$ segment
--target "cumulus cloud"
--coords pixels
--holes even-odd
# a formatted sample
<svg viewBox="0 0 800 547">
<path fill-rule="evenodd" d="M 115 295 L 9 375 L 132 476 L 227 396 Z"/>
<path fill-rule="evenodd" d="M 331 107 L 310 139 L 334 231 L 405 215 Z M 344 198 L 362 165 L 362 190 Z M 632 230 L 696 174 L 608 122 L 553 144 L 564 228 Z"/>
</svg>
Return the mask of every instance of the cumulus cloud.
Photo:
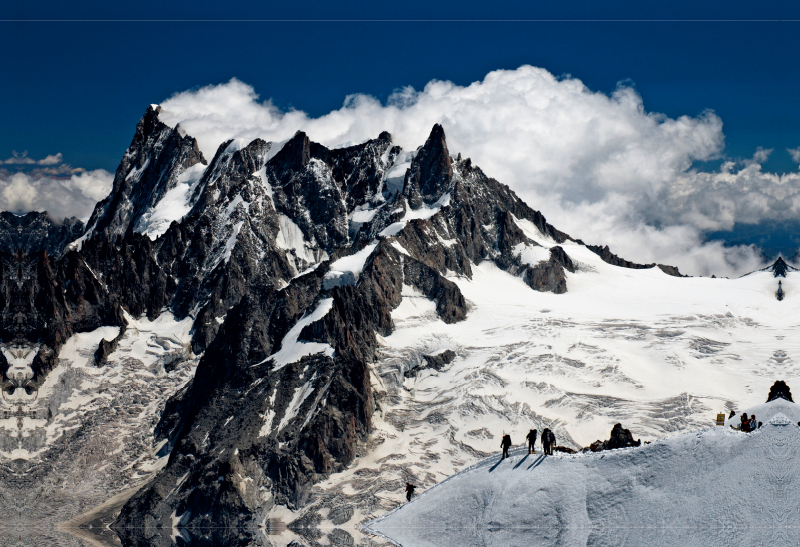
<svg viewBox="0 0 800 547">
<path fill-rule="evenodd" d="M 588 242 L 611 245 L 613 251 L 632 261 L 671 263 L 694 275 L 737 275 L 761 266 L 760 252 L 752 246 L 727 248 L 718 242 L 705 242 L 704 231 L 732 229 L 734 222 L 750 223 L 798 218 L 800 173 L 777 175 L 760 169 L 771 151 L 759 149 L 752 159 L 741 162 L 726 161 L 717 172 L 703 172 L 692 167 L 694 162 L 721 159 L 724 147 L 723 123 L 711 110 L 695 117 L 682 116 L 675 119 L 645 110 L 642 98 L 631 86 L 621 84 L 612 94 L 595 92 L 573 77 L 556 77 L 543 69 L 525 66 L 515 70 L 496 71 L 466 87 L 443 81 L 431 81 L 421 92 L 407 87 L 396 92 L 384 103 L 368 95 L 348 95 L 342 108 L 316 118 L 298 110 L 281 111 L 269 100 L 261 101 L 252 87 L 238 80 L 175 94 L 162 103 L 161 120 L 197 138 L 203 154 L 211 158 L 222 141 L 232 138 L 285 140 L 301 129 L 326 146 L 366 140 L 388 129 L 396 143 L 412 150 L 424 142 L 434 122 L 444 125 L 450 150 L 469 156 L 488 174 L 505 183 L 561 230 Z M 800 148 L 789 152 L 800 161 Z"/>
<path fill-rule="evenodd" d="M 54 155 L 49 155 L 42 159 L 37 161 L 37 165 L 54 165 L 58 164 L 62 162 L 62 153 L 58 153 Z"/>
<path fill-rule="evenodd" d="M 37 168 L 28 172 L 10 172 L 0 168 L 0 209 L 14 212 L 47 211 L 53 218 L 60 219 L 74 216 L 85 218 L 90 215 L 97 201 L 105 197 L 110 191 L 114 175 L 102 169 L 91 171 L 70 168 L 71 174 L 60 174 L 58 169 Z"/>
</svg>

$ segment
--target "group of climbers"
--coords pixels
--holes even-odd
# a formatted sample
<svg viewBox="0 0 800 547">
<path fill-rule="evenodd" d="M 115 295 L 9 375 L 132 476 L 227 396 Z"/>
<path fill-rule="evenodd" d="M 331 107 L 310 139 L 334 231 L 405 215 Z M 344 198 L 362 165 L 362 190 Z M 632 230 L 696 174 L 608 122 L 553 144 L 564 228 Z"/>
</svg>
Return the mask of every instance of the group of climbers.
<svg viewBox="0 0 800 547">
<path fill-rule="evenodd" d="M 641 446 L 642 441 L 634 439 L 630 431 L 617 422 L 612 429 L 610 437 L 607 441 L 598 440 L 579 452 L 593 452 Z M 554 450 L 570 453 L 576 452 L 569 448 L 556 446 L 556 439 L 554 434 L 548 427 L 542 431 L 541 438 L 542 447 L 545 455 L 552 455 Z M 777 381 L 771 388 L 767 403 L 777 399 L 783 399 L 793 402 L 788 386 L 782 381 Z M 733 429 L 744 432 L 751 432 L 761 427 L 762 423 L 758 422 L 754 414 L 748 417 L 747 413 L 741 413 L 739 426 L 730 425 Z M 536 454 L 535 447 L 538 435 L 538 429 L 530 429 L 525 438 L 527 442 L 528 454 Z M 508 458 L 512 442 L 509 434 L 503 432 L 500 446 L 502 450 L 501 460 Z M 406 499 L 410 502 L 416 487 L 410 483 L 406 483 Z M 724 414 L 719 414 L 717 418 L 719 426 L 724 422 Z M 736 412 L 732 410 L 728 418 L 729 422 L 735 417 Z"/>
<path fill-rule="evenodd" d="M 556 439 L 554 434 L 549 428 L 545 428 L 542 433 L 541 439 L 544 455 L 553 455 L 553 450 L 556 446 Z M 528 450 L 528 454 L 535 454 L 535 445 L 538 434 L 538 429 L 531 429 L 525 438 L 527 442 Z M 502 453 L 501 460 L 509 456 L 508 451 L 512 445 L 510 435 L 504 433 L 502 437 L 501 444 Z"/>
<path fill-rule="evenodd" d="M 755 430 L 759 428 L 762 424 L 756 420 L 756 416 L 753 414 L 749 419 L 747 413 L 742 413 L 740 419 L 740 423 L 739 427 L 735 427 L 731 424 L 731 428 L 741 431 L 746 432 L 750 432 Z M 732 411 L 730 418 L 731 418 L 736 414 Z"/>
</svg>

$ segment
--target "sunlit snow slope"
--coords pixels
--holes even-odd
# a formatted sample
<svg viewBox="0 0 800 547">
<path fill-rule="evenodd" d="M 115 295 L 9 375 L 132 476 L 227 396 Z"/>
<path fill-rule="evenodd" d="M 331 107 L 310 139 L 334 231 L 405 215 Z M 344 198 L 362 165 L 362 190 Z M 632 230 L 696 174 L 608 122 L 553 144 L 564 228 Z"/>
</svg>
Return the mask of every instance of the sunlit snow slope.
<svg viewBox="0 0 800 547">
<path fill-rule="evenodd" d="M 449 325 L 436 318 L 434 303 L 409 287 L 393 315 L 396 331 L 382 339 L 383 358 L 373 366 L 380 410 L 375 419 L 376 429 L 369 447 L 351 469 L 317 486 L 324 507 L 351 502 L 363 517 L 379 515 L 402 500 L 405 479 L 425 489 L 481 458 L 498 451 L 502 432 L 509 432 L 515 444 L 522 444 L 528 428 L 554 428 L 559 444 L 579 448 L 607 435 L 617 421 L 646 441 L 710 425 L 717 412 L 741 409 L 763 401 L 770 385 L 778 378 L 796 385 L 800 350 L 793 333 L 800 304 L 793 273 L 781 281 L 788 296 L 781 302 L 774 297 L 779 283 L 770 272 L 756 272 L 739 279 L 681 278 L 666 275 L 657 268 L 635 270 L 608 265 L 585 247 L 567 242 L 562 247 L 580 266 L 576 274 L 567 274 L 568 292 L 560 295 L 530 291 L 523 281 L 486 262 L 473 268 L 473 279 L 452 277 L 472 306 L 465 321 Z M 424 357 L 448 349 L 456 353 L 455 359 L 440 372 L 425 367 Z"/>
<path fill-rule="evenodd" d="M 426 492 L 408 504 L 370 524 L 370 528 L 407 547 L 470 546 L 513 546 L 646 545 L 650 547 L 680 545 L 728 546 L 747 545 L 796 545 L 800 540 L 800 501 L 795 494 L 800 483 L 800 407 L 780 399 L 751 410 L 767 421 L 761 429 L 749 434 L 713 426 L 697 432 L 680 434 L 636 448 L 569 456 L 528 455 L 521 450 L 503 462 L 496 457 L 488 458 Z"/>
</svg>

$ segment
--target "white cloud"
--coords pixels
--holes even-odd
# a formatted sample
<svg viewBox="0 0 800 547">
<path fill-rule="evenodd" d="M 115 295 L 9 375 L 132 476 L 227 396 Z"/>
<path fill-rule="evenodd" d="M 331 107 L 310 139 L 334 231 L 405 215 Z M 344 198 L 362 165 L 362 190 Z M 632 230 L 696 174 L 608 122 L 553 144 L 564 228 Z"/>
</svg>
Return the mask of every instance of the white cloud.
<svg viewBox="0 0 800 547">
<path fill-rule="evenodd" d="M 103 198 L 109 193 L 114 175 L 102 169 L 91 171 L 80 171 L 67 176 L 55 176 L 47 169 L 34 169 L 33 171 L 11 173 L 0 169 L 0 209 L 14 212 L 47 211 L 53 217 L 57 219 L 74 216 L 84 218 L 90 215 L 97 201 Z"/>
<path fill-rule="evenodd" d="M 793 149 L 787 149 L 791 156 L 793 161 L 797 163 L 800 163 L 800 147 Z"/>
<path fill-rule="evenodd" d="M 54 165 L 58 164 L 62 162 L 62 153 L 58 153 L 54 155 L 48 155 L 43 159 L 36 162 L 39 165 Z"/>
<path fill-rule="evenodd" d="M 196 137 L 205 156 L 212 158 L 220 142 L 232 138 L 260 138 L 277 141 L 291 137 L 298 130 L 305 130 L 313 140 L 329 146 L 348 141 L 360 142 L 388 130 L 403 148 L 415 148 L 424 142 L 434 122 L 443 124 L 451 152 L 469 156 L 488 174 L 509 185 L 534 208 L 541 210 L 556 227 L 590 243 L 609 244 L 614 252 L 633 261 L 671 263 L 695 275 L 733 275 L 757 268 L 761 259 L 753 247 L 726 248 L 717 242 L 704 243 L 703 230 L 729 230 L 735 222 L 758 222 L 764 220 L 798 218 L 800 174 L 777 175 L 760 171 L 770 151 L 759 149 L 751 160 L 738 164 L 727 161 L 719 171 L 710 174 L 692 168 L 693 162 L 720 158 L 725 144 L 721 121 L 711 110 L 696 117 L 682 116 L 675 119 L 645 111 L 642 99 L 633 88 L 621 84 L 611 95 L 591 91 L 574 77 L 557 78 L 543 69 L 525 66 L 516 70 L 490 72 L 482 81 L 466 86 L 432 80 L 421 92 L 408 87 L 393 94 L 385 104 L 367 95 L 348 95 L 342 108 L 315 119 L 300 111 L 282 112 L 268 100 L 262 103 L 252 87 L 235 79 L 227 83 L 179 93 L 163 102 L 160 118 Z"/>
<path fill-rule="evenodd" d="M 4 210 L 17 211 L 30 211 L 34 209 L 38 191 L 35 185 L 30 184 L 28 176 L 22 173 L 15 173 L 10 179 L 7 184 L 3 186 L 0 192 L 2 196 Z"/>
<path fill-rule="evenodd" d="M 29 165 L 34 164 L 37 162 L 31 158 L 27 156 L 28 152 L 24 150 L 21 154 L 16 151 L 12 151 L 12 157 L 2 162 L 0 162 L 9 165 Z"/>
<path fill-rule="evenodd" d="M 54 155 L 47 155 L 44 159 L 38 160 L 28 157 L 28 152 L 24 150 L 21 154 L 14 150 L 12 153 L 12 157 L 4 161 L 0 159 L 0 164 L 25 166 L 26 165 L 37 165 L 50 166 L 60 164 L 62 161 L 62 154 L 58 153 Z"/>
</svg>

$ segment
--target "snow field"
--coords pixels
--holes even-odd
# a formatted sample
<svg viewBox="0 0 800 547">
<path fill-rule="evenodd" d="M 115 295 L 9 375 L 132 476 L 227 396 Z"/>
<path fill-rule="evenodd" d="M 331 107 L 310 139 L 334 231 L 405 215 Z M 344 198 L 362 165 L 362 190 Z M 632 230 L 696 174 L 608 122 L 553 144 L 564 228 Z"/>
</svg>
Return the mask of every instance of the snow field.
<svg viewBox="0 0 800 547">
<path fill-rule="evenodd" d="M 730 545 L 795 544 L 800 537 L 799 501 L 792 493 L 800 483 L 800 428 L 796 426 L 800 411 L 794 403 L 780 400 L 745 411 L 761 413 L 766 420 L 763 428 L 751 434 L 735 432 L 726 426 L 680 434 L 636 448 L 569 456 L 530 456 L 520 450 L 503 462 L 495 455 L 442 482 L 410 502 L 368 524 L 367 531 L 378 533 L 405 547 L 421 547 L 451 544 L 474 546 L 543 545 Z"/>
<path fill-rule="evenodd" d="M 710 426 L 718 413 L 741 409 L 762 402 L 775 379 L 798 385 L 800 348 L 792 335 L 799 305 L 791 275 L 784 281 L 788 295 L 782 303 L 776 300 L 777 281 L 767 272 L 758 272 L 739 279 L 675 278 L 657 269 L 633 270 L 608 265 L 585 247 L 565 242 L 563 247 L 579 267 L 575 274 L 567 274 L 568 293 L 560 295 L 533 291 L 519 279 L 486 262 L 473 266 L 472 279 L 451 276 L 471 306 L 466 320 L 449 326 L 438 319 L 433 302 L 411 287 L 403 287 L 403 301 L 392 313 L 395 329 L 389 337 L 379 337 L 382 358 L 371 366 L 379 409 L 374 416 L 374 434 L 350 469 L 315 486 L 311 511 L 323 511 L 332 506 L 348 505 L 365 518 L 378 516 L 403 502 L 402 484 L 409 480 L 424 490 L 498 450 L 502 434 L 507 431 L 518 446 L 530 428 L 553 428 L 559 444 L 578 448 L 607 437 L 617 421 L 646 441 Z M 421 370 L 408 379 L 403 373 L 423 363 L 423 355 L 433 355 L 449 348 L 457 358 L 441 371 Z M 323 518 L 320 528 L 336 526 Z M 542 245 L 553 245 L 539 234 Z"/>
</svg>

